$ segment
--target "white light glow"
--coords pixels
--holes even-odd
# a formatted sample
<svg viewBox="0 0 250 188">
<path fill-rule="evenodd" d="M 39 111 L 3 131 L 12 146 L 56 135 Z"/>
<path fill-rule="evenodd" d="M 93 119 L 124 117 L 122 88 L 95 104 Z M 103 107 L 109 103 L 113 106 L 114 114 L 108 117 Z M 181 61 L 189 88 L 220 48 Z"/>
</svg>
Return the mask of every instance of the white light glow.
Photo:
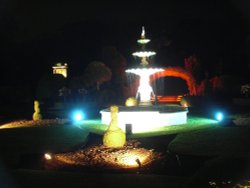
<svg viewBox="0 0 250 188">
<path fill-rule="evenodd" d="M 158 68 L 138 68 L 134 69 L 129 69 L 125 71 L 128 73 L 133 73 L 140 76 L 140 81 L 139 86 L 137 90 L 137 95 L 136 97 L 140 96 L 140 99 L 139 104 L 142 103 L 140 104 L 146 103 L 144 104 L 149 104 L 151 103 L 151 99 L 152 95 L 154 98 L 154 95 L 152 87 L 151 87 L 149 82 L 150 80 L 150 75 L 155 74 L 153 73 L 164 71 L 164 69 Z"/>
<path fill-rule="evenodd" d="M 145 29 L 143 25 L 142 29 L 141 38 L 145 38 Z"/>
<path fill-rule="evenodd" d="M 150 51 L 141 51 L 139 52 L 135 52 L 132 54 L 133 56 L 142 57 L 149 57 L 156 54 L 156 52 Z"/>
<path fill-rule="evenodd" d="M 81 110 L 77 110 L 72 112 L 72 117 L 75 122 L 79 122 L 85 119 L 85 115 Z"/>
<path fill-rule="evenodd" d="M 149 102 L 151 98 L 151 95 L 153 95 L 153 91 L 151 86 L 149 84 L 149 76 L 147 75 L 142 74 L 140 78 L 140 85 L 139 85 L 137 93 L 140 95 L 140 102 Z"/>
<path fill-rule="evenodd" d="M 82 120 L 82 115 L 80 114 L 76 114 L 75 117 L 76 120 L 78 121 Z"/>
<path fill-rule="evenodd" d="M 140 76 L 142 75 L 146 76 L 150 76 L 150 75 L 155 73 L 158 72 L 164 71 L 164 69 L 160 68 L 137 68 L 133 69 L 129 69 L 124 72 L 131 73 L 133 73 Z"/>
<path fill-rule="evenodd" d="M 138 39 L 137 42 L 141 44 L 145 44 L 151 41 L 149 40 L 151 39 Z"/>
<path fill-rule="evenodd" d="M 149 157 L 149 155 L 139 155 L 133 154 L 135 155 L 131 154 L 128 154 L 122 157 L 117 159 L 117 161 L 118 165 L 130 167 L 140 167 L 141 163 L 143 166 L 143 163 L 147 161 Z"/>
<path fill-rule="evenodd" d="M 47 153 L 46 154 L 45 152 L 44 157 L 46 160 L 51 160 L 52 158 L 51 154 Z"/>
</svg>

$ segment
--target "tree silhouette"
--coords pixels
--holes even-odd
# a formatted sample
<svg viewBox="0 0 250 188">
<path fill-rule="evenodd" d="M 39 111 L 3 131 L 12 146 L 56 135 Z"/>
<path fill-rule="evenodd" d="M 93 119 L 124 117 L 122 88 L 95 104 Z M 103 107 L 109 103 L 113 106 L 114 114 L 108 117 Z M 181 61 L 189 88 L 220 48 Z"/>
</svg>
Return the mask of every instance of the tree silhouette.
<svg viewBox="0 0 250 188">
<path fill-rule="evenodd" d="M 127 64 L 126 60 L 124 57 L 115 47 L 111 46 L 107 46 L 102 49 L 102 56 L 104 63 L 108 65 L 111 69 L 112 73 L 112 78 L 111 80 L 112 84 L 116 91 L 115 92 L 119 95 L 121 95 L 123 91 L 124 81 L 125 83 L 126 77 L 125 71 Z"/>
<path fill-rule="evenodd" d="M 112 73 L 109 67 L 107 66 L 102 62 L 96 61 L 92 61 L 94 62 L 89 63 L 85 70 L 84 71 L 84 80 L 86 84 L 87 85 L 91 85 L 96 84 L 96 89 L 99 90 L 100 90 L 100 85 L 105 82 L 110 80 L 112 76 Z"/>
<path fill-rule="evenodd" d="M 196 56 L 195 55 L 191 55 L 193 56 L 190 56 L 184 59 L 184 63 L 185 69 L 191 73 L 197 82 L 200 82 L 201 72 L 201 67 L 200 62 Z"/>
<path fill-rule="evenodd" d="M 37 95 L 38 99 L 50 99 L 55 98 L 59 96 L 59 89 L 65 86 L 66 84 L 66 80 L 63 75 L 57 74 L 45 74 L 40 80 L 38 84 L 37 91 Z"/>
</svg>

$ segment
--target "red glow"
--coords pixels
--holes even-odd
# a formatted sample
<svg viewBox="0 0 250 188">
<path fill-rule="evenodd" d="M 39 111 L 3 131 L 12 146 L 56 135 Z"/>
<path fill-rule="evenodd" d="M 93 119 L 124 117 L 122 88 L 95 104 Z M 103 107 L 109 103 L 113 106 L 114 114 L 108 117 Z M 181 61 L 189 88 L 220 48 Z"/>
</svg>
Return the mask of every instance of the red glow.
<svg viewBox="0 0 250 188">
<path fill-rule="evenodd" d="M 159 72 L 158 72 L 150 76 L 150 81 L 152 84 L 152 81 L 161 77 L 171 76 L 173 77 L 177 77 L 183 79 L 187 82 L 189 93 L 189 95 L 193 96 L 197 95 L 196 88 L 196 82 L 192 75 L 187 71 L 184 69 L 180 67 L 168 67 L 163 70 L 165 71 Z"/>
<path fill-rule="evenodd" d="M 181 100 L 183 96 L 181 95 L 177 95 L 179 96 L 157 96 L 157 101 L 160 103 L 171 103 L 171 102 L 175 103 L 179 103 Z M 153 98 L 152 100 L 154 100 Z"/>
</svg>

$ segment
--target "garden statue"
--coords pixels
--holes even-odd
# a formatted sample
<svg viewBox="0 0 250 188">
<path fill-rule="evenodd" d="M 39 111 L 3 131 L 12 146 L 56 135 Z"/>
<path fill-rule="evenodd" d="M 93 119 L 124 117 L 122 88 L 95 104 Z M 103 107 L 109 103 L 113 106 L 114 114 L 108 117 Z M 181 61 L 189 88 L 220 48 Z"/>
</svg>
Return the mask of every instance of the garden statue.
<svg viewBox="0 0 250 188">
<path fill-rule="evenodd" d="M 111 117 L 111 121 L 107 130 L 104 134 L 103 139 L 103 145 L 110 148 L 119 148 L 124 146 L 126 142 L 126 136 L 124 131 L 119 127 L 118 122 L 118 106 L 112 106 L 110 107 Z"/>
<path fill-rule="evenodd" d="M 33 114 L 33 120 L 35 121 L 43 119 L 42 118 L 42 114 L 41 116 L 39 105 L 39 101 L 35 100 L 34 103 L 34 110 L 35 112 Z"/>
</svg>

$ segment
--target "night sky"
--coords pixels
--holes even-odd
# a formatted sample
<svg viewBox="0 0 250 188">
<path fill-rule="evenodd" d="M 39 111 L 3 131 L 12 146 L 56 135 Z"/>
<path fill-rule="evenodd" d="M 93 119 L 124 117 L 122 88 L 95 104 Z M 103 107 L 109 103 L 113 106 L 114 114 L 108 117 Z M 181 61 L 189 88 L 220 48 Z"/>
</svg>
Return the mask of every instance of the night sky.
<svg viewBox="0 0 250 188">
<path fill-rule="evenodd" d="M 23 84 L 36 83 L 40 76 L 51 70 L 51 66 L 58 62 L 68 63 L 71 76 L 81 74 L 88 63 L 94 60 L 101 60 L 101 51 L 104 46 L 115 46 L 118 50 L 127 60 L 128 65 L 133 64 L 134 59 L 131 54 L 137 47 L 136 41 L 140 36 L 142 26 L 146 27 L 146 36 L 151 39 L 151 47 L 158 53 L 154 61 L 160 65 L 167 66 L 177 65 L 183 66 L 184 58 L 195 54 L 199 59 L 204 70 L 214 74 L 215 68 L 220 65 L 225 73 L 230 74 L 234 73 L 239 74 L 246 70 L 248 59 L 248 51 L 250 47 L 249 33 L 250 19 L 250 5 L 249 1 L 230 0 L 170 1 L 161 2 L 153 1 L 99 1 L 95 0 L 89 1 L 29 0 L 1 0 L 0 5 L 0 40 L 1 84 Z"/>
</svg>

